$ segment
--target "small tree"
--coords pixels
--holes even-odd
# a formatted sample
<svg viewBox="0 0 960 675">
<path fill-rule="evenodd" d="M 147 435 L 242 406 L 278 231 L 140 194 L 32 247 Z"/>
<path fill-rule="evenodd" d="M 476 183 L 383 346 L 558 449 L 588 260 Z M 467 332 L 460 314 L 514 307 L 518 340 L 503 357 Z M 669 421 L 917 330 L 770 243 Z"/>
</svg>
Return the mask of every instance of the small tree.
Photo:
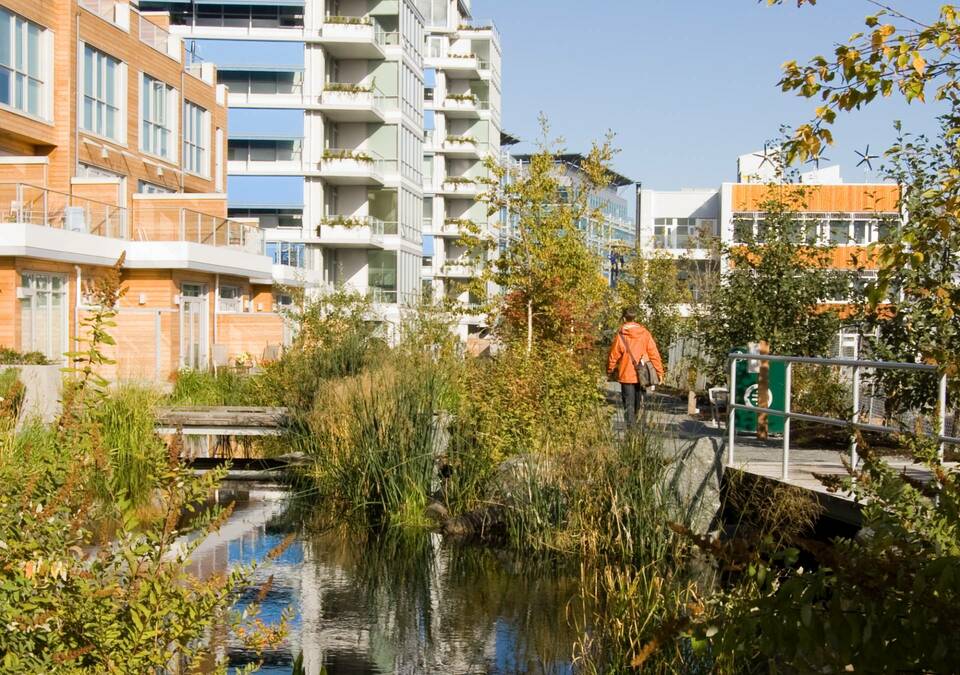
<svg viewBox="0 0 960 675">
<path fill-rule="evenodd" d="M 538 150 L 521 171 L 490 160 L 487 165 L 491 175 L 490 188 L 483 198 L 491 215 L 505 213 L 514 220 L 516 236 L 496 260 L 488 279 L 500 287 L 501 294 L 492 308 L 500 334 L 507 340 L 521 338 L 529 355 L 537 342 L 579 347 L 594 341 L 608 288 L 600 272 L 600 260 L 587 246 L 583 234 L 578 227 L 579 223 L 604 219 L 599 209 L 590 207 L 590 196 L 610 184 L 609 163 L 614 153 L 609 137 L 603 144 L 595 145 L 580 166 L 582 181 L 563 181 L 564 169 L 557 161 L 546 123 L 542 119 L 543 136 Z"/>
<path fill-rule="evenodd" d="M 699 320 L 699 330 L 704 349 L 718 373 L 722 374 L 727 355 L 732 348 L 750 342 L 764 340 L 768 342 L 772 353 L 813 356 L 826 354 L 839 329 L 840 321 L 839 313 L 823 303 L 837 297 L 846 297 L 849 290 L 849 273 L 831 269 L 831 248 L 807 242 L 798 213 L 803 204 L 804 188 L 796 184 L 770 184 L 766 198 L 758 205 L 763 214 L 758 233 L 737 223 L 740 242 L 722 247 L 727 264 L 720 283 L 707 299 Z"/>
<path fill-rule="evenodd" d="M 655 253 L 648 255 L 636 255 L 628 260 L 624 273 L 616 286 L 619 309 L 633 308 L 637 313 L 637 320 L 649 329 L 661 351 L 665 351 L 683 331 L 687 322 L 682 313 L 682 306 L 692 303 L 692 295 L 687 284 L 681 277 L 681 262 L 663 253 Z"/>
<path fill-rule="evenodd" d="M 960 244 L 960 179 L 957 175 L 960 153 L 955 137 L 960 121 L 960 110 L 942 118 L 942 132 L 937 142 L 901 134 L 898 143 L 886 153 L 893 160 L 887 173 L 901 185 L 902 210 L 909 215 L 898 226 L 891 229 L 875 248 L 879 268 L 877 281 L 869 286 L 867 324 L 878 332 L 872 346 L 877 356 L 888 360 L 912 362 L 918 360 L 939 366 L 941 371 L 954 378 L 953 395 L 960 394 L 956 378 L 960 356 Z M 936 382 L 934 378 L 900 371 L 880 371 L 877 375 L 895 408 L 932 407 L 936 399 Z"/>
</svg>

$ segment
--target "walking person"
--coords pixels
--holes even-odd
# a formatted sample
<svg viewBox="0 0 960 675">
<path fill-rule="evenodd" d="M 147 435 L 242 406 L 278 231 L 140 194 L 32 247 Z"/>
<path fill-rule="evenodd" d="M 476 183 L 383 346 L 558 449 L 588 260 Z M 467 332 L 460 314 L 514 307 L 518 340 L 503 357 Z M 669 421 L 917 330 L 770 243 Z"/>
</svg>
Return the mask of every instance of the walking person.
<svg viewBox="0 0 960 675">
<path fill-rule="evenodd" d="M 664 371 L 658 348 L 650 332 L 643 326 L 636 322 L 636 312 L 631 309 L 625 309 L 622 315 L 623 323 L 614 337 L 609 353 L 607 368 L 608 376 L 615 377 L 620 384 L 624 411 L 625 427 L 630 428 L 635 426 L 646 388 L 663 382 Z M 650 365 L 654 371 L 657 379 L 653 381 Z"/>
</svg>

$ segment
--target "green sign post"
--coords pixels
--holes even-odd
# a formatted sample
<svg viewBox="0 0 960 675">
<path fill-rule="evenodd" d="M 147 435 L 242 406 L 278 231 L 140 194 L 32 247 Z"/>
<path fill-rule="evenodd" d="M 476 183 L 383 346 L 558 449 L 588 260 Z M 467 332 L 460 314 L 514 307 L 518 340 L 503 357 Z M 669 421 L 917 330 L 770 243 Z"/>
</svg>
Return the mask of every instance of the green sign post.
<svg viewBox="0 0 960 675">
<path fill-rule="evenodd" d="M 769 363 L 769 398 L 773 400 L 759 401 L 759 361 L 740 360 L 736 362 L 736 381 L 735 402 L 751 407 L 762 407 L 784 411 L 786 395 L 785 380 L 786 364 L 775 362 Z M 736 410 L 735 427 L 737 432 L 757 433 L 757 413 L 745 410 Z M 782 434 L 784 427 L 784 417 L 770 414 L 768 418 L 768 432 L 775 434 Z M 734 351 L 747 354 L 747 349 L 739 348 Z"/>
</svg>

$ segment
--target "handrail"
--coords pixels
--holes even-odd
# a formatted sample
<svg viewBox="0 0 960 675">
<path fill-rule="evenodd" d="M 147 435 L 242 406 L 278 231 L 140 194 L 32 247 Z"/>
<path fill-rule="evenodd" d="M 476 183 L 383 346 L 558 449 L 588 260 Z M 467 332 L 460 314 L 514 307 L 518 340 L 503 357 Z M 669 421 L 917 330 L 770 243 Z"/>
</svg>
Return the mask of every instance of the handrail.
<svg viewBox="0 0 960 675">
<path fill-rule="evenodd" d="M 880 369 L 935 373 L 939 375 L 937 404 L 938 428 L 934 436 L 938 444 L 938 457 L 943 460 L 946 444 L 960 445 L 960 438 L 946 435 L 948 376 L 935 365 L 928 364 L 852 359 L 787 356 L 753 353 L 733 352 L 728 355 L 729 366 L 728 387 L 728 465 L 734 464 L 736 433 L 736 414 L 738 410 L 775 416 L 784 419 L 781 478 L 786 481 L 789 477 L 790 441 L 791 423 L 794 419 L 856 430 L 898 435 L 904 433 L 902 429 L 860 421 L 860 371 L 867 369 Z M 851 368 L 852 374 L 853 398 L 850 417 L 846 419 L 801 413 L 792 411 L 792 372 L 793 364 L 805 364 Z M 763 406 L 736 402 L 737 364 L 741 361 L 759 361 L 785 364 L 784 391 L 784 410 L 779 410 Z M 856 467 L 859 459 L 856 435 L 852 433 L 849 446 L 851 467 Z M 769 404 L 769 399 L 762 403 Z"/>
</svg>

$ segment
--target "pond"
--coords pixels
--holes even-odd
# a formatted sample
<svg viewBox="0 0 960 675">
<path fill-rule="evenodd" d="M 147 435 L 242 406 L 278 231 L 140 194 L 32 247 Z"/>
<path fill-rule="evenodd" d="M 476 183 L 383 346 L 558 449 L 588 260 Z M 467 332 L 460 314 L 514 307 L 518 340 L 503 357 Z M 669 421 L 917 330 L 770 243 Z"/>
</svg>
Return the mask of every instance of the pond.
<svg viewBox="0 0 960 675">
<path fill-rule="evenodd" d="M 577 634 L 568 618 L 578 614 L 579 570 L 560 570 L 555 564 L 522 560 L 506 552 L 464 544 L 445 543 L 437 534 L 398 532 L 361 533 L 339 530 L 314 533 L 297 529 L 287 511 L 289 496 L 280 488 L 254 484 L 224 486 L 219 495 L 221 502 L 236 500 L 235 512 L 217 535 L 209 537 L 194 554 L 195 572 L 205 575 L 263 558 L 293 530 L 297 538 L 274 562 L 260 567 L 254 580 L 257 587 L 274 576 L 261 608 L 264 621 L 276 620 L 287 606 L 296 612 L 285 646 L 266 655 L 261 673 L 290 673 L 295 659 L 302 653 L 306 673 L 336 675 L 403 673 L 572 673 L 571 657 Z M 240 666 L 254 658 L 235 643 L 224 643 L 232 665 Z"/>
</svg>

